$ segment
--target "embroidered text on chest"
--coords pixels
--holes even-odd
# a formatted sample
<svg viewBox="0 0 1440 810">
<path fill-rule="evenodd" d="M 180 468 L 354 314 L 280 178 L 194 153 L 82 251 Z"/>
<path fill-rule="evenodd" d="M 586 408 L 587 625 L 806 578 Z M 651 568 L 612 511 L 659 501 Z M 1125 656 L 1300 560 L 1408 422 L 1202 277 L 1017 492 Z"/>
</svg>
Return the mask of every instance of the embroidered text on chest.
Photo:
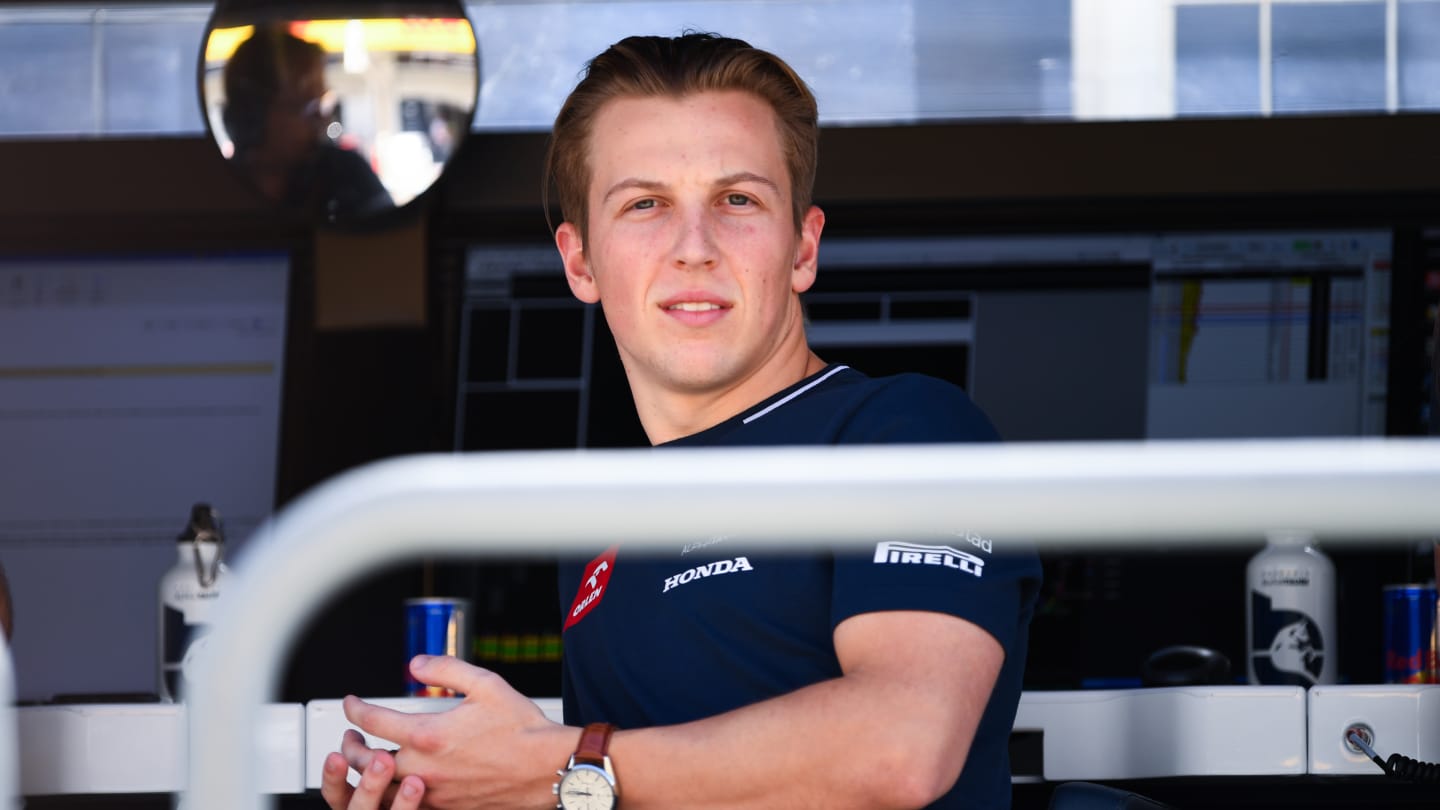
<svg viewBox="0 0 1440 810">
<path fill-rule="evenodd" d="M 732 559 L 719 560 L 689 569 L 679 574 L 668 577 L 664 580 L 662 593 L 667 592 L 673 588 L 689 583 L 699 578 L 722 575 L 754 570 L 747 558 L 743 556 L 739 556 Z"/>
</svg>

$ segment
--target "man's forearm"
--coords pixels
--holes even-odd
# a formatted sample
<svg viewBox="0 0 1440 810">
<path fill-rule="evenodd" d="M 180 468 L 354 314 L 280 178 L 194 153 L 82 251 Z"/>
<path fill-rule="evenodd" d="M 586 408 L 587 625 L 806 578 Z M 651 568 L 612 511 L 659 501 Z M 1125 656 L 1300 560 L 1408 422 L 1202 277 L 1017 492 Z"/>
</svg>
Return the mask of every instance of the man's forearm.
<svg viewBox="0 0 1440 810">
<path fill-rule="evenodd" d="M 717 716 L 679 725 L 619 732 L 610 747 L 625 810 L 653 808 L 919 807 L 931 802 L 951 786 L 961 770 L 1003 658 L 999 645 L 978 627 L 934 614 L 922 621 L 944 622 L 953 633 L 941 642 L 925 641 L 923 629 L 907 628 L 914 640 L 889 638 L 888 651 L 876 646 L 860 665 L 849 669 L 846 675 Z"/>
</svg>

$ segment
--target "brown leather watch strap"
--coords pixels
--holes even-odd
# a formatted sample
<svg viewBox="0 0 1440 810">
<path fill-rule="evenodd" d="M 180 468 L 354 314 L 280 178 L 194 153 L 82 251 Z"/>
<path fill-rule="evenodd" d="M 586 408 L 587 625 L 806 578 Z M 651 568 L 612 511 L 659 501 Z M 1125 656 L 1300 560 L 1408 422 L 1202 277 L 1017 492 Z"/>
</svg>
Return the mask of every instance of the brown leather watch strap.
<svg viewBox="0 0 1440 810">
<path fill-rule="evenodd" d="M 600 722 L 587 725 L 583 731 L 574 754 L 574 763 L 579 764 L 603 765 L 611 736 L 616 729 L 613 724 Z"/>
</svg>

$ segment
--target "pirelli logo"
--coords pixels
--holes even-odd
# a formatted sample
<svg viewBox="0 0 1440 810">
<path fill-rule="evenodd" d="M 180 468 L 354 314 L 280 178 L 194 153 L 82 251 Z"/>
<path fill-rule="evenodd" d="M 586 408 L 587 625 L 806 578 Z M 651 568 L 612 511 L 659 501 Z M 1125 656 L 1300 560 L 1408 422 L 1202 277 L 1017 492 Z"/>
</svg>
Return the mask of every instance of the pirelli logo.
<svg viewBox="0 0 1440 810">
<path fill-rule="evenodd" d="M 901 542 L 888 541 L 877 544 L 873 563 L 880 564 L 920 565 L 940 566 L 953 569 L 981 577 L 985 562 L 983 559 L 952 547 L 943 545 L 925 545 Z"/>
</svg>

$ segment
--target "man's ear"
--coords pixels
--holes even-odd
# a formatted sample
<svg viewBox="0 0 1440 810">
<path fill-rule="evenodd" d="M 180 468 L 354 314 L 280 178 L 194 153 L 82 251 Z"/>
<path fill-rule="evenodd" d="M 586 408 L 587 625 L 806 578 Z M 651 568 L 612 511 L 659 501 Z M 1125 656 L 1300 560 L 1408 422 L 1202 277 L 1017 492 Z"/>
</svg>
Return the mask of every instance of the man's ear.
<svg viewBox="0 0 1440 810">
<path fill-rule="evenodd" d="M 803 293 L 811 287 L 816 279 L 820 238 L 825 221 L 824 213 L 819 207 L 811 206 L 804 215 L 801 225 L 794 264 L 792 268 L 792 290 L 796 293 Z"/>
<path fill-rule="evenodd" d="M 597 303 L 601 297 L 590 269 L 579 230 L 576 226 L 569 222 L 563 222 L 557 229 L 555 235 L 556 244 L 563 262 L 567 279 L 573 295 L 582 302 L 589 304 Z"/>
</svg>

